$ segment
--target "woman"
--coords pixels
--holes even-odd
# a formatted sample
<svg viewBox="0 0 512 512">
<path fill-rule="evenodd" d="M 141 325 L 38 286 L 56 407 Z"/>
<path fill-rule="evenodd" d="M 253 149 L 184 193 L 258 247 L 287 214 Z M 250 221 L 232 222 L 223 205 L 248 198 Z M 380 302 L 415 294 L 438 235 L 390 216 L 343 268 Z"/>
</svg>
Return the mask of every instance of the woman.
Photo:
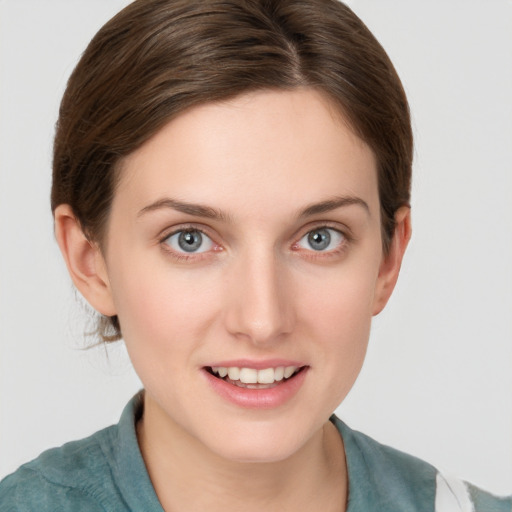
<svg viewBox="0 0 512 512">
<path fill-rule="evenodd" d="M 407 103 L 397 75 L 381 47 L 352 12 L 337 2 L 185 2 L 153 1 L 132 3 L 97 34 L 72 75 L 62 103 L 55 144 L 52 200 L 57 238 L 75 286 L 102 316 L 97 333 L 107 342 L 123 337 L 145 390 L 128 405 L 118 426 L 45 454 L 3 482 L 3 498 L 13 510 L 54 509 L 173 510 L 278 508 L 282 510 L 441 510 L 444 500 L 459 500 L 463 507 L 510 509 L 510 502 L 500 501 L 463 484 L 448 493 L 445 480 L 428 464 L 381 446 L 330 417 L 354 382 L 364 359 L 371 318 L 384 307 L 394 287 L 410 234 L 409 198 L 412 140 Z M 192 480 L 202 482 L 198 489 L 189 485 Z"/>
</svg>

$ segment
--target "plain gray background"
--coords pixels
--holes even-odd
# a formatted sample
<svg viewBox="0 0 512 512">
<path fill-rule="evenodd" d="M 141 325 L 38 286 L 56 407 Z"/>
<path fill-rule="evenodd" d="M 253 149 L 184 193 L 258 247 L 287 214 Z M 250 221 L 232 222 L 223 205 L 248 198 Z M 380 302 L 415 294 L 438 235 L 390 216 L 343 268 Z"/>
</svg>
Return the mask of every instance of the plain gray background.
<svg viewBox="0 0 512 512">
<path fill-rule="evenodd" d="M 497 493 L 512 493 L 512 2 L 508 0 L 352 0 L 350 4 L 384 45 L 399 71 L 410 100 L 416 137 L 413 197 L 413 238 L 397 289 L 387 309 L 374 323 L 367 361 L 357 384 L 338 412 L 350 425 L 384 442 L 428 460 L 440 468 Z M 0 0 L 0 443 L 0 478 L 46 448 L 89 434 L 116 421 L 124 405 L 140 385 L 121 346 L 83 351 L 87 314 L 72 289 L 52 234 L 52 220 L 49 208 L 51 143 L 58 105 L 67 77 L 90 38 L 109 17 L 129 2 L 121 0 Z"/>
</svg>

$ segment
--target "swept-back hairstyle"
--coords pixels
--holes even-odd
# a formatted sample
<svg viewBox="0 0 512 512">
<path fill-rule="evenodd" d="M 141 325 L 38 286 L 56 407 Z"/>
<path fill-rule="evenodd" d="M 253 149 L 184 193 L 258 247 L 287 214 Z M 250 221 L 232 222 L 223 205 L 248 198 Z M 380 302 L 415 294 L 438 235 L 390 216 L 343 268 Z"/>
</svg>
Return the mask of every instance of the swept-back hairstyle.
<svg viewBox="0 0 512 512">
<path fill-rule="evenodd" d="M 86 236 L 101 247 L 122 159 L 142 145 L 164 125 L 187 109 L 200 104 L 221 100 L 258 89 L 291 89 L 299 87 L 315 88 L 328 96 L 358 136 L 370 146 L 376 156 L 381 214 L 383 249 L 387 252 L 394 229 L 394 215 L 398 208 L 409 203 L 412 159 L 412 134 L 407 100 L 399 78 L 385 51 L 359 18 L 347 6 L 336 0 L 136 0 L 105 24 L 91 41 L 70 78 L 61 104 L 54 145 L 52 211 L 63 202 L 70 205 Z M 98 331 L 105 341 L 118 339 L 121 335 L 118 317 L 102 318 Z"/>
</svg>

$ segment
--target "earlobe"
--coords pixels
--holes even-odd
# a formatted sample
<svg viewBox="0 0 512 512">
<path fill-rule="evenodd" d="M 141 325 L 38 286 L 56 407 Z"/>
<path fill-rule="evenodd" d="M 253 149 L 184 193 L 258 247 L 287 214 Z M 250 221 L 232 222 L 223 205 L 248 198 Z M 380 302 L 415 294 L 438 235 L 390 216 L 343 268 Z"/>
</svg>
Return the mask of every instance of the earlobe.
<svg viewBox="0 0 512 512">
<path fill-rule="evenodd" d="M 57 241 L 66 263 L 70 275 L 75 286 L 94 309 L 105 316 L 114 316 L 116 312 L 112 297 L 105 261 L 98 245 L 87 238 L 83 232 L 80 224 L 74 215 L 70 205 L 62 204 L 55 209 L 55 233 Z"/>
<path fill-rule="evenodd" d="M 383 257 L 379 271 L 375 293 L 373 315 L 379 314 L 387 303 L 392 293 L 397 281 L 404 255 L 412 233 L 411 222 L 410 207 L 405 206 L 398 209 L 395 215 L 395 229 L 393 237 L 391 241 L 388 253 Z"/>
</svg>

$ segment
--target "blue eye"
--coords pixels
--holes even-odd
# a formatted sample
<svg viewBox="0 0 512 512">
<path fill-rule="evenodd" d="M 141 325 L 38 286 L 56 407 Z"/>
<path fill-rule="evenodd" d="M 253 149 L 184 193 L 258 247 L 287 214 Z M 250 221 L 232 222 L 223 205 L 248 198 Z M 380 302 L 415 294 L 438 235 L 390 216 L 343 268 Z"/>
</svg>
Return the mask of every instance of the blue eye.
<svg viewBox="0 0 512 512">
<path fill-rule="evenodd" d="M 194 253 L 202 253 L 210 250 L 213 246 L 213 241 L 205 234 L 198 230 L 191 229 L 179 231 L 169 236 L 164 242 L 177 252 Z"/>
<path fill-rule="evenodd" d="M 334 250 L 342 244 L 345 238 L 341 232 L 331 228 L 322 227 L 317 229 L 312 230 L 302 237 L 299 241 L 297 245 L 302 248 L 319 252 L 322 251 L 327 251 Z"/>
</svg>

